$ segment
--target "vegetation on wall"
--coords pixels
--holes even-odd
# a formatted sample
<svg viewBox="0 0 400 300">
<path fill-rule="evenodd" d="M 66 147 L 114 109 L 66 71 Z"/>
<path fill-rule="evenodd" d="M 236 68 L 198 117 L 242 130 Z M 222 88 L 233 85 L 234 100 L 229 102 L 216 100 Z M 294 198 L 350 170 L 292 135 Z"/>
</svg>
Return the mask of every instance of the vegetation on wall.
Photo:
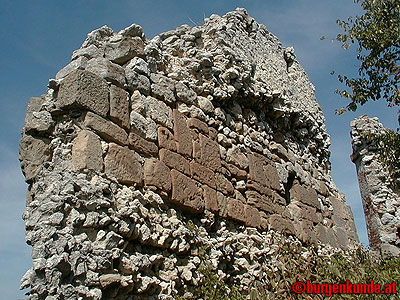
<svg viewBox="0 0 400 300">
<path fill-rule="evenodd" d="M 391 258 L 381 259 L 375 258 L 367 251 L 363 249 L 348 251 L 338 251 L 333 255 L 324 254 L 320 247 L 314 244 L 302 245 L 287 242 L 280 245 L 272 255 L 268 257 L 266 261 L 275 261 L 276 267 L 274 271 L 267 274 L 263 282 L 254 281 L 252 287 L 246 287 L 246 291 L 241 291 L 238 284 L 228 283 L 221 280 L 207 261 L 207 257 L 205 256 L 198 270 L 202 277 L 201 283 L 183 297 L 176 297 L 180 300 L 186 299 L 195 300 L 226 300 L 231 299 L 236 300 L 249 299 L 253 300 L 276 299 L 325 299 L 327 294 L 297 294 L 292 291 L 292 285 L 297 282 L 328 284 L 344 284 L 348 281 L 353 284 L 370 284 L 372 279 L 374 284 L 379 284 L 383 287 L 394 282 L 400 285 L 400 258 Z M 333 299 L 398 299 L 398 294 L 333 294 L 328 298 Z M 396 286 L 396 292 L 400 292 L 400 287 Z M 303 250 L 306 245 L 307 251 Z"/>
</svg>

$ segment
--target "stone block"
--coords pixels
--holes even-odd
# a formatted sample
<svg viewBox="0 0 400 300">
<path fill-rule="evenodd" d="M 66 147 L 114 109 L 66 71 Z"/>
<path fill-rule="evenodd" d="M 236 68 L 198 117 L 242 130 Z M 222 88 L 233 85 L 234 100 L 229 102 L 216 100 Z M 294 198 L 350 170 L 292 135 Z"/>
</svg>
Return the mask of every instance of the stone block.
<svg viewBox="0 0 400 300">
<path fill-rule="evenodd" d="M 245 150 L 240 148 L 237 146 L 233 145 L 232 147 L 227 150 L 227 154 L 226 161 L 235 165 L 241 169 L 246 170 L 249 166 L 249 160 L 246 155 Z M 211 133 L 210 136 L 211 138 Z"/>
<path fill-rule="evenodd" d="M 132 38 L 125 38 L 116 42 L 112 42 L 106 43 L 104 51 L 105 53 L 105 57 L 113 62 L 121 65 L 127 62 L 131 59 L 136 56 L 144 56 L 144 45 L 143 40 L 139 37 L 134 37 Z"/>
<path fill-rule="evenodd" d="M 165 103 L 150 96 L 147 96 L 145 102 L 146 100 L 146 115 L 151 118 L 157 123 L 161 125 L 170 129 L 172 129 L 173 125 L 173 121 L 172 112 L 171 108 L 166 105 Z"/>
<path fill-rule="evenodd" d="M 304 241 L 310 241 L 314 242 L 318 240 L 317 239 L 315 227 L 312 221 L 306 220 L 305 219 L 299 222 L 300 226 L 301 233 L 300 238 L 301 239 Z"/>
<path fill-rule="evenodd" d="M 126 77 L 127 83 L 127 87 L 132 91 L 138 90 L 142 94 L 147 96 L 150 95 L 150 88 L 151 86 L 149 78 L 147 76 L 140 74 L 133 70 L 137 67 L 136 66 L 132 60 L 125 68 Z"/>
<path fill-rule="evenodd" d="M 281 188 L 280 179 L 278 173 L 278 172 L 275 166 L 271 164 L 267 164 L 269 165 L 264 166 L 264 172 L 267 182 L 267 186 L 268 186 L 273 189 L 279 191 Z"/>
<path fill-rule="evenodd" d="M 215 181 L 216 189 L 226 195 L 232 195 L 234 191 L 234 189 L 232 183 L 222 174 L 217 172 L 216 174 L 215 172 Z"/>
<path fill-rule="evenodd" d="M 203 192 L 200 184 L 181 173 L 175 170 L 171 170 L 172 194 L 171 201 L 179 204 L 192 211 L 196 212 L 200 212 L 204 210 L 204 203 Z"/>
<path fill-rule="evenodd" d="M 182 156 L 179 154 L 173 152 L 166 149 L 160 149 L 159 153 L 160 159 L 163 162 L 169 167 L 173 169 L 175 169 L 189 176 L 191 175 L 190 170 L 190 165 L 188 161 Z"/>
<path fill-rule="evenodd" d="M 51 114 L 47 111 L 41 111 L 42 106 L 44 102 L 44 98 L 34 97 L 29 99 L 26 111 L 24 126 L 25 133 L 36 132 L 46 132 L 50 131 L 53 127 L 55 122 L 52 118 Z"/>
<path fill-rule="evenodd" d="M 340 248 L 344 249 L 348 249 L 349 247 L 349 240 L 345 230 L 339 227 L 336 227 L 334 230 L 334 231 L 336 235 L 338 244 Z"/>
<path fill-rule="evenodd" d="M 227 213 L 228 217 L 236 221 L 243 222 L 247 221 L 246 220 L 245 215 L 245 211 L 244 204 L 240 201 L 232 198 L 228 198 L 227 201 Z"/>
<path fill-rule="evenodd" d="M 160 148 L 164 148 L 171 151 L 177 151 L 176 142 L 172 134 L 167 128 L 159 126 L 157 132 L 158 130 L 158 143 Z"/>
<path fill-rule="evenodd" d="M 32 181 L 37 175 L 41 168 L 43 163 L 50 160 L 51 158 L 50 140 L 43 138 L 35 138 L 28 135 L 24 135 L 21 139 L 19 143 L 19 159 L 21 163 L 21 168 L 24 175 L 26 183 L 31 183 Z"/>
<path fill-rule="evenodd" d="M 246 226 L 254 227 L 256 228 L 260 228 L 261 224 L 261 217 L 259 212 L 257 208 L 253 206 L 249 205 L 245 205 L 244 212 L 245 218 L 245 222 Z"/>
<path fill-rule="evenodd" d="M 124 184 L 134 184 L 132 183 L 141 184 L 143 181 L 143 170 L 142 166 L 143 158 L 138 154 L 134 151 L 126 147 L 122 147 L 113 143 L 110 143 L 104 163 L 105 165 L 105 171 L 107 175 L 116 177 L 118 181 Z"/>
<path fill-rule="evenodd" d="M 209 133 L 209 129 L 206 123 L 203 122 L 196 118 L 189 118 L 187 121 L 187 125 L 190 129 L 194 129 L 202 133 L 207 136 Z"/>
<path fill-rule="evenodd" d="M 345 207 L 346 206 L 347 206 L 342 200 L 334 197 L 329 197 L 333 210 L 333 215 L 337 216 L 343 219 L 347 219 L 347 213 Z"/>
<path fill-rule="evenodd" d="M 276 190 L 280 190 L 280 179 L 276 168 L 271 161 L 264 156 L 257 153 L 251 153 L 248 155 L 249 161 L 249 178 L 263 185 L 271 188 Z"/>
<path fill-rule="evenodd" d="M 268 163 L 268 161 L 266 157 L 257 153 L 250 153 L 249 155 L 248 153 L 249 165 L 249 179 L 257 182 L 265 186 L 266 186 L 266 177 L 264 172 L 264 168 Z"/>
<path fill-rule="evenodd" d="M 221 167 L 220 149 L 218 143 L 199 133 L 200 153 L 198 161 L 203 165 L 211 169 L 211 170 L 218 171 Z"/>
<path fill-rule="evenodd" d="M 90 72 L 81 70 L 76 70 L 63 79 L 60 85 L 56 102 L 56 106 L 61 109 L 76 108 L 82 108 L 90 110 L 103 117 L 106 117 L 109 110 L 109 101 L 108 97 L 109 91 L 108 85 L 106 81 L 98 76 Z"/>
<path fill-rule="evenodd" d="M 189 104 L 191 105 L 196 103 L 197 98 L 197 94 L 190 88 L 183 83 L 182 82 L 178 82 L 175 84 L 176 98 L 179 100 L 187 104 Z"/>
<path fill-rule="evenodd" d="M 164 101 L 169 104 L 173 103 L 176 101 L 175 96 L 175 84 L 174 80 L 160 74 L 156 74 L 152 73 L 150 78 L 152 83 L 151 86 L 151 91 L 154 96 Z"/>
<path fill-rule="evenodd" d="M 248 173 L 246 171 L 242 170 L 235 166 L 236 165 L 225 163 L 227 164 L 225 164 L 227 168 L 233 177 L 237 178 L 238 179 L 247 179 L 247 175 Z"/>
<path fill-rule="evenodd" d="M 144 181 L 145 185 L 150 186 L 154 186 L 168 193 L 171 189 L 171 184 L 170 169 L 162 162 L 154 158 L 146 160 L 144 164 Z"/>
<path fill-rule="evenodd" d="M 173 110 L 174 124 L 174 137 L 177 142 L 177 151 L 181 154 L 190 157 L 192 156 L 193 146 L 192 135 L 190 130 L 187 126 L 186 121 L 186 117 L 180 112 L 176 109 Z"/>
<path fill-rule="evenodd" d="M 129 130 L 130 126 L 129 101 L 129 93 L 122 89 L 114 85 L 111 85 L 110 90 L 110 119 L 119 125 Z"/>
<path fill-rule="evenodd" d="M 86 67 L 88 60 L 89 59 L 83 56 L 81 56 L 76 59 L 72 61 L 64 67 L 59 71 L 57 72 L 56 76 L 56 80 L 62 79 L 74 71 L 79 69 L 80 70 L 84 70 Z"/>
<path fill-rule="evenodd" d="M 317 213 L 316 208 L 303 204 L 299 202 L 293 202 L 289 204 L 288 208 L 294 218 L 298 220 L 308 220 L 313 222 L 314 223 L 318 223 L 322 222 L 322 217 L 321 213 Z"/>
<path fill-rule="evenodd" d="M 129 146 L 136 151 L 141 153 L 147 156 L 156 156 L 158 153 L 158 148 L 156 144 L 152 142 L 148 141 L 136 134 L 132 132 L 131 131 L 128 138 L 129 142 Z"/>
<path fill-rule="evenodd" d="M 298 201 L 305 204 L 315 207 L 320 210 L 321 209 L 317 194 L 315 190 L 314 189 L 310 187 L 306 187 L 297 183 L 295 183 L 293 187 L 290 190 L 290 197 L 291 201 Z"/>
<path fill-rule="evenodd" d="M 270 216 L 269 215 L 268 222 L 270 226 L 270 229 L 275 230 L 282 233 L 289 234 L 295 234 L 295 229 L 293 223 L 289 220 L 283 218 L 279 215 L 275 214 Z"/>
<path fill-rule="evenodd" d="M 247 204 L 255 207 L 266 212 L 266 213 L 273 214 L 278 212 L 278 210 L 275 203 L 274 204 L 272 199 L 264 195 L 262 195 L 255 191 L 254 191 L 249 190 L 245 192 L 245 195 L 247 200 Z"/>
<path fill-rule="evenodd" d="M 223 217 L 227 217 L 227 197 L 223 194 L 221 192 L 217 192 L 217 200 L 218 210 L 219 216 Z"/>
<path fill-rule="evenodd" d="M 131 131 L 144 138 L 148 140 L 155 141 L 157 140 L 157 124 L 150 118 L 146 118 L 140 114 L 134 111 L 132 111 L 130 115 L 131 129 Z"/>
<path fill-rule="evenodd" d="M 103 167 L 102 148 L 100 138 L 94 133 L 88 130 L 81 130 L 78 134 L 73 141 L 72 146 L 72 164 L 76 170 L 81 170 L 86 169 L 93 170 L 99 172 L 103 171 Z"/>
<path fill-rule="evenodd" d="M 215 176 L 214 172 L 207 168 L 193 161 L 191 162 L 190 163 L 190 169 L 192 178 L 197 180 L 202 183 L 207 185 L 215 189 L 216 187 L 216 183 Z"/>
<path fill-rule="evenodd" d="M 117 64 L 111 62 L 107 59 L 102 57 L 97 57 L 99 58 L 94 58 L 88 61 L 86 68 L 86 72 L 87 71 L 91 72 L 120 87 L 123 88 L 126 83 L 125 75 L 125 71 L 123 67 L 122 67 Z"/>
<path fill-rule="evenodd" d="M 217 194 L 216 190 L 206 185 L 203 185 L 203 193 L 205 204 L 205 209 L 210 211 L 214 213 L 217 213 L 218 211 L 218 205 Z"/>
<path fill-rule="evenodd" d="M 114 142 L 123 145 L 128 145 L 128 135 L 125 130 L 120 127 L 114 123 L 99 116 L 91 112 L 87 112 L 84 121 L 84 125 L 92 129 L 101 137 L 105 140 L 110 142 Z"/>
</svg>

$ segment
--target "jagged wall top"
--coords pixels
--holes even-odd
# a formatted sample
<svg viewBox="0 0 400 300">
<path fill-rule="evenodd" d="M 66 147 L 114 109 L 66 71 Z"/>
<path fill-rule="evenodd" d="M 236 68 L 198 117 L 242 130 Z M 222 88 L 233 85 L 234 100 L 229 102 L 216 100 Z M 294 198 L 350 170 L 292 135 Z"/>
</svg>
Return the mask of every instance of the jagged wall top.
<svg viewBox="0 0 400 300">
<path fill-rule="evenodd" d="M 59 72 L 56 78 L 60 79 L 76 68 L 99 72 L 97 64 L 107 65 L 106 59 L 123 66 L 126 72 L 133 69 L 139 73 L 164 73 L 170 78 L 184 83 L 198 95 L 204 94 L 214 101 L 245 101 L 246 105 L 258 108 L 267 105 L 275 118 L 285 114 L 293 120 L 293 127 L 316 140 L 328 169 L 330 139 L 326 131 L 325 120 L 314 94 L 315 90 L 304 70 L 297 61 L 292 47 L 283 47 L 276 36 L 269 32 L 264 24 L 258 24 L 243 8 L 239 8 L 223 16 L 213 15 L 205 19 L 203 25 L 193 27 L 183 25 L 174 30 L 162 33 L 150 40 L 146 39 L 142 29 L 139 25 L 134 24 L 115 34 L 107 25 L 91 32 L 80 48 L 72 54 L 73 66 L 68 66 Z M 128 83 L 124 81 L 122 69 L 113 71 L 118 73 L 113 79 L 111 74 L 104 74 L 103 69 L 103 76 L 108 77 L 123 87 L 132 80 L 127 76 Z M 148 68 L 138 60 L 129 62 L 135 56 L 146 58 Z M 139 78 L 139 90 L 143 91 L 143 83 Z M 174 101 L 173 97 L 165 96 L 167 100 Z M 87 59 L 96 58 L 87 64 Z"/>
</svg>

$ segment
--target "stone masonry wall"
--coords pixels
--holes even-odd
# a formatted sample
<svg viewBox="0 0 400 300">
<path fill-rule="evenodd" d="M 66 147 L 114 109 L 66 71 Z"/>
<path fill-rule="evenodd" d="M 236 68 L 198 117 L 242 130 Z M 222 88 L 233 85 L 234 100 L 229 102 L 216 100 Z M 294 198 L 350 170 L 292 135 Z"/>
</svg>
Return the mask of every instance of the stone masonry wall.
<svg viewBox="0 0 400 300">
<path fill-rule="evenodd" d="M 383 166 L 379 161 L 376 149 L 371 143 L 365 135 L 382 133 L 385 129 L 383 125 L 379 122 L 378 118 L 373 118 L 363 115 L 352 121 L 351 126 L 351 132 L 353 148 L 352 160 L 356 165 L 361 194 L 366 220 L 369 240 L 371 249 L 395 256 L 400 255 L 400 245 L 399 241 L 396 237 L 396 229 L 400 222 L 400 196 L 399 191 L 395 191 L 389 184 L 388 175 Z"/>
<path fill-rule="evenodd" d="M 275 36 L 249 16 L 243 8 L 222 16 L 213 15 L 201 26 L 192 27 L 185 25 L 147 40 L 141 27 L 135 24 L 117 33 L 105 26 L 91 32 L 80 48 L 73 53 L 70 63 L 50 80 L 46 96 L 29 100 L 20 148 L 21 166 L 28 184 L 27 208 L 24 214 L 27 243 L 32 246 L 33 268 L 26 273 L 21 282 L 21 288 L 30 287 L 30 299 L 170 299 L 201 281 L 199 253 L 206 249 L 210 260 L 220 278 L 239 282 L 243 288 L 253 280 L 263 281 L 263 274 L 274 265 L 263 263 L 280 241 L 289 239 L 295 243 L 312 241 L 344 249 L 356 246 L 358 241 L 351 210 L 330 177 L 329 142 L 321 109 L 314 96 L 314 88 L 296 59 L 293 48 L 284 48 Z"/>
</svg>

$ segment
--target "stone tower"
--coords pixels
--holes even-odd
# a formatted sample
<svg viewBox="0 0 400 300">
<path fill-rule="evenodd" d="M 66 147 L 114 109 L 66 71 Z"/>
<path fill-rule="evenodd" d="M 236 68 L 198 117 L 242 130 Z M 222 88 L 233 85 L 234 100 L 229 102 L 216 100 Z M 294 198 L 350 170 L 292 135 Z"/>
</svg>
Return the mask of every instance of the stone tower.
<svg viewBox="0 0 400 300">
<path fill-rule="evenodd" d="M 385 129 L 383 125 L 379 122 L 378 118 L 373 118 L 363 115 L 351 122 L 351 132 L 353 149 L 352 160 L 356 166 L 360 189 L 366 221 L 370 246 L 372 250 L 396 256 L 400 254 L 399 240 L 396 237 L 396 229 L 400 222 L 400 194 L 390 186 L 388 179 L 388 174 L 379 160 L 375 146 L 367 139 L 366 134 L 376 134 L 383 133 Z"/>
</svg>

